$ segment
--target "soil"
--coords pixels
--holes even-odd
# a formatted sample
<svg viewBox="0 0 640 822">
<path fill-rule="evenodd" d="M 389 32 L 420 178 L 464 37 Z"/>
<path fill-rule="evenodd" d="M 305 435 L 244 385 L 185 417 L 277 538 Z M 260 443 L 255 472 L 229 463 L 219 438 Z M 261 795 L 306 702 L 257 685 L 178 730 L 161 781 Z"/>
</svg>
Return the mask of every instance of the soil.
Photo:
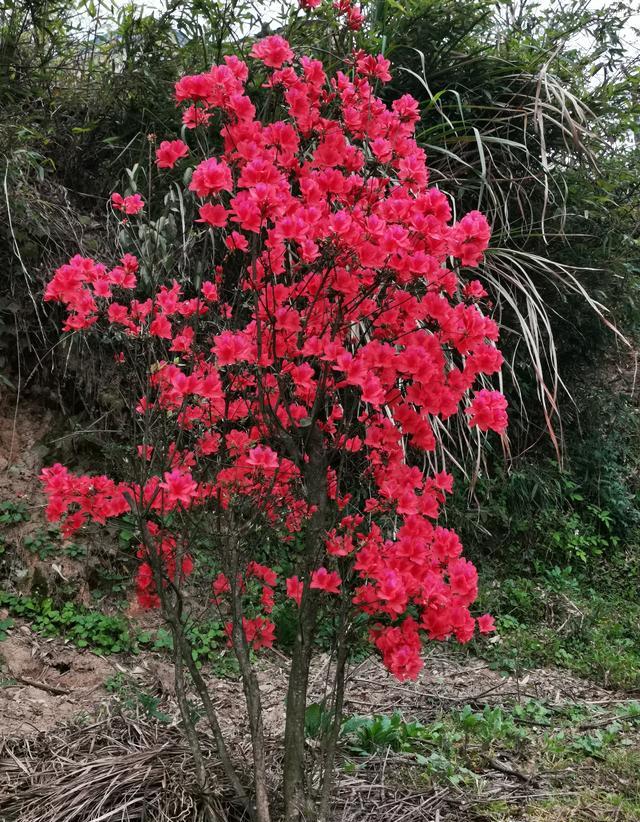
<svg viewBox="0 0 640 822">
<path fill-rule="evenodd" d="M 16 408 L 6 398 L 0 405 L 0 500 L 24 501 L 32 511 L 44 507 L 44 499 L 38 478 L 42 465 L 44 456 L 48 449 L 42 438 L 50 428 L 54 418 L 53 413 L 33 403 L 23 402 Z"/>
<path fill-rule="evenodd" d="M 168 703 L 172 703 L 174 690 L 172 666 L 166 658 L 154 653 L 131 656 L 116 655 L 105 657 L 77 648 L 58 639 L 42 638 L 24 624 L 14 627 L 0 647 L 0 737 L 49 730 L 81 714 L 96 716 L 114 697 L 105 688 L 105 681 L 119 673 Z M 371 658 L 351 668 L 345 703 L 346 714 L 392 713 L 398 710 L 408 717 L 429 721 L 440 709 L 458 705 L 495 704 L 536 698 L 552 704 L 609 702 L 623 697 L 555 669 L 533 669 L 520 679 L 502 675 L 479 660 L 462 658 L 442 651 L 431 653 L 425 670 L 417 682 L 400 683 L 388 674 L 376 658 Z M 266 734 L 274 739 L 281 737 L 284 725 L 284 705 L 288 663 L 276 653 L 268 653 L 261 660 L 258 674 L 265 711 L 264 717 Z M 244 703 L 241 685 L 237 680 L 207 674 L 207 678 L 225 733 L 232 738 L 246 733 Z M 320 656 L 311 675 L 310 701 L 321 701 L 329 658 Z"/>
<path fill-rule="evenodd" d="M 106 696 L 104 680 L 114 673 L 113 663 L 91 653 L 82 653 L 55 640 L 47 641 L 31 632 L 27 625 L 14 629 L 0 647 L 0 664 L 3 686 L 0 690 L 0 737 L 27 734 L 31 732 L 49 730 L 81 713 L 94 714 Z M 61 693 L 53 693 L 48 688 L 60 689 Z"/>
</svg>

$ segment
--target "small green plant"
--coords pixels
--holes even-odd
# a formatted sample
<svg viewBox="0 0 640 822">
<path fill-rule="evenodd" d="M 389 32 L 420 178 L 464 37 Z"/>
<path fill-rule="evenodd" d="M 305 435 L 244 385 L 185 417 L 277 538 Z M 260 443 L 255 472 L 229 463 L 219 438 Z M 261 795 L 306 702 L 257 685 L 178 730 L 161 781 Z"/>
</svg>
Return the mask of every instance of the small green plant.
<svg viewBox="0 0 640 822">
<path fill-rule="evenodd" d="M 105 688 L 108 692 L 116 694 L 117 696 L 121 696 L 128 687 L 129 679 L 123 672 L 119 672 L 107 678 L 104 683 Z"/>
<path fill-rule="evenodd" d="M 400 713 L 396 712 L 390 716 L 381 715 L 351 717 L 342 724 L 341 735 L 345 747 L 353 756 L 366 757 L 385 751 L 407 755 L 409 763 L 419 768 L 422 778 L 438 781 L 445 781 L 456 785 L 474 778 L 472 773 L 465 765 L 462 748 L 465 733 L 447 716 L 428 725 L 416 721 L 406 722 Z"/>
<path fill-rule="evenodd" d="M 0 526 L 10 526 L 30 520 L 30 515 L 24 503 L 15 503 L 10 501 L 0 502 Z"/>
<path fill-rule="evenodd" d="M 396 712 L 390 716 L 385 715 L 363 716 L 353 716 L 344 722 L 341 729 L 341 734 L 344 739 L 349 750 L 359 755 L 367 755 L 382 749 L 390 749 L 396 752 L 407 752 L 416 753 L 422 748 L 424 743 L 432 741 L 432 733 L 429 727 L 415 721 L 409 723 L 404 721 L 400 713 Z"/>
<path fill-rule="evenodd" d="M 0 642 L 6 639 L 9 630 L 13 628 L 15 623 L 13 619 L 10 618 L 0 619 Z"/>
<path fill-rule="evenodd" d="M 558 518 L 557 512 L 550 513 L 550 518 L 548 534 L 548 544 L 551 551 L 556 555 L 564 555 L 571 559 L 577 558 L 580 562 L 586 564 L 602 554 L 609 548 L 616 548 L 619 540 L 617 536 L 608 534 L 611 528 L 611 520 L 609 512 L 591 504 L 585 504 L 585 513 L 578 511 L 571 511 Z"/>
<path fill-rule="evenodd" d="M 224 678 L 235 678 L 239 673 L 239 666 L 235 655 L 227 646 L 227 636 L 222 623 L 218 620 L 213 620 L 200 625 L 189 625 L 186 632 L 192 648 L 192 656 L 197 668 L 201 668 L 205 664 L 209 665 L 215 675 Z M 170 636 L 160 639 L 160 645 L 170 642 L 173 648 L 173 643 Z M 158 647 L 158 639 L 153 647 Z"/>
<path fill-rule="evenodd" d="M 471 771 L 455 762 L 439 751 L 434 751 L 428 757 L 420 759 L 419 764 L 424 765 L 428 775 L 438 780 L 446 780 L 454 785 L 458 785 L 473 776 Z"/>
<path fill-rule="evenodd" d="M 523 742 L 527 737 L 527 731 L 521 726 L 517 724 L 512 715 L 504 711 L 501 706 L 485 706 L 482 712 L 475 712 L 470 705 L 466 705 L 458 714 L 453 716 L 454 721 L 464 733 L 466 741 L 471 737 L 475 737 L 482 743 L 483 747 L 491 748 L 495 742 L 511 747 Z"/>
<path fill-rule="evenodd" d="M 543 703 L 538 700 L 530 700 L 526 702 L 514 704 L 512 712 L 515 721 L 520 721 L 532 724 L 536 726 L 550 726 L 552 713 Z"/>
<path fill-rule="evenodd" d="M 85 558 L 87 554 L 87 550 L 85 546 L 72 542 L 67 545 L 64 549 L 64 554 L 69 558 L 78 560 Z"/>
<path fill-rule="evenodd" d="M 135 519 L 125 514 L 120 521 L 123 527 L 118 530 L 118 540 L 120 544 L 120 548 L 126 551 L 129 551 L 133 543 L 137 541 Z"/>
<path fill-rule="evenodd" d="M 571 743 L 569 747 L 574 752 L 584 756 L 597 757 L 601 755 L 604 748 L 616 740 L 622 730 L 622 724 L 613 722 L 604 729 L 598 729 L 592 733 L 577 736 Z"/>
<path fill-rule="evenodd" d="M 190 625 L 186 633 L 192 646 L 192 657 L 199 668 L 205 662 L 210 662 L 220 656 L 221 647 L 226 641 L 226 636 L 222 622 L 215 621 L 201 626 L 197 625 Z"/>
<path fill-rule="evenodd" d="M 156 697 L 141 689 L 134 679 L 120 672 L 104 681 L 106 690 L 114 694 L 120 704 L 122 709 L 130 713 L 141 714 L 149 719 L 155 720 L 163 725 L 171 722 L 171 717 L 159 709 L 160 700 Z"/>
<path fill-rule="evenodd" d="M 621 706 L 617 713 L 618 713 L 619 718 L 628 720 L 634 723 L 640 723 L 640 703 L 636 702 L 632 702 Z"/>
<path fill-rule="evenodd" d="M 23 541 L 24 546 L 30 553 L 35 554 L 43 561 L 59 552 L 59 545 L 56 540 L 58 533 L 56 529 L 49 528 L 46 532 L 43 532 L 32 535 L 26 536 Z"/>
<path fill-rule="evenodd" d="M 313 703 L 307 706 L 305 714 L 305 737 L 309 739 L 317 739 L 329 728 L 331 720 L 331 715 L 321 703 Z"/>
<path fill-rule="evenodd" d="M 173 651 L 173 639 L 169 631 L 164 628 L 160 628 L 156 633 L 151 646 L 153 650 L 158 652 L 167 651 Z"/>
<path fill-rule="evenodd" d="M 49 636 L 60 636 L 72 642 L 79 648 L 89 648 L 100 653 L 109 654 L 135 650 L 135 640 L 125 619 L 119 616 L 111 616 L 81 608 L 68 601 L 58 609 L 50 598 L 39 599 L 31 597 L 22 597 L 0 591 L 0 606 L 6 607 L 14 616 L 27 618 L 36 632 Z"/>
<path fill-rule="evenodd" d="M 107 569 L 98 568 L 97 571 L 98 579 L 96 587 L 91 592 L 92 596 L 96 601 L 108 596 L 111 597 L 118 595 L 126 594 L 131 584 L 131 576 L 127 573 L 120 573 Z"/>
</svg>

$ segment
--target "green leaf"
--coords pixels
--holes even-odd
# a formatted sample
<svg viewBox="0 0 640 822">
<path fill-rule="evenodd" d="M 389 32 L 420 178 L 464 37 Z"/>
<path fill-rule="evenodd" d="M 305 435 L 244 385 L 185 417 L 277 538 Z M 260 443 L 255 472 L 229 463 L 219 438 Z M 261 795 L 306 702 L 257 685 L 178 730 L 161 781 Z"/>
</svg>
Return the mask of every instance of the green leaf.
<svg viewBox="0 0 640 822">
<path fill-rule="evenodd" d="M 319 703 L 312 703 L 307 708 L 305 712 L 305 720 L 304 724 L 305 728 L 305 735 L 309 738 L 314 739 L 318 737 L 322 727 L 324 710 Z"/>
</svg>

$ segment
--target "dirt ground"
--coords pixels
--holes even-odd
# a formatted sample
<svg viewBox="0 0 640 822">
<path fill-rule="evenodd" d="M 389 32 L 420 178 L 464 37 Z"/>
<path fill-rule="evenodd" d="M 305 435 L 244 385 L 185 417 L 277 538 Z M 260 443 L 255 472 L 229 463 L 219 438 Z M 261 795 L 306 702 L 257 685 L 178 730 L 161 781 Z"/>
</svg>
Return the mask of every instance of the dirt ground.
<svg viewBox="0 0 640 822">
<path fill-rule="evenodd" d="M 0 690 L 0 737 L 49 730 L 79 714 L 96 715 L 112 697 L 104 687 L 106 680 L 120 673 L 138 682 L 159 696 L 171 700 L 174 692 L 172 667 L 169 661 L 158 654 L 100 656 L 54 638 L 46 639 L 32 632 L 26 623 L 15 627 L 0 645 L 0 668 L 3 681 Z M 556 669 L 538 669 L 530 671 L 520 679 L 502 675 L 480 660 L 460 658 L 442 651 L 432 651 L 422 676 L 415 682 L 400 683 L 388 674 L 377 659 L 371 658 L 351 668 L 345 703 L 346 714 L 401 712 L 409 717 L 429 721 L 440 709 L 456 705 L 493 704 L 537 699 L 552 704 L 602 704 L 625 698 Z M 283 729 L 287 668 L 286 660 L 273 651 L 261 658 L 259 677 L 265 711 L 265 727 L 268 735 L 278 739 Z M 232 735 L 244 732 L 244 707 L 240 684 L 234 680 L 208 675 L 208 681 L 226 731 Z M 311 679 L 310 700 L 320 701 L 329 659 L 321 656 L 315 664 Z"/>
<path fill-rule="evenodd" d="M 27 501 L 30 507 L 44 504 L 38 477 L 47 448 L 43 440 L 53 421 L 53 413 L 31 402 L 20 403 L 17 408 L 7 398 L 0 399 L 0 500 Z"/>
</svg>

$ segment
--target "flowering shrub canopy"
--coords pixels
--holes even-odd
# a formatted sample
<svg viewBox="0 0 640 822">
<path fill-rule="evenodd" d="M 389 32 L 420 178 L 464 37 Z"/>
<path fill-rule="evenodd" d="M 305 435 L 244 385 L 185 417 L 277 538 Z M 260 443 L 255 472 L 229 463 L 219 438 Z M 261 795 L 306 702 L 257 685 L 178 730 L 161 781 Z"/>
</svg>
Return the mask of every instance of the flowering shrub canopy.
<svg viewBox="0 0 640 822">
<path fill-rule="evenodd" d="M 214 156 L 193 159 L 198 150 L 177 139 L 160 143 L 156 160 L 162 175 L 195 162 L 188 187 L 199 209 L 193 230 L 213 237 L 216 257 L 205 282 L 158 284 L 149 296 L 138 282 L 139 259 L 127 253 L 114 268 L 78 256 L 56 271 L 44 296 L 67 307 L 66 332 L 95 327 L 132 350 L 164 351 L 147 370 L 147 389 L 137 403 L 141 435 L 137 453 L 144 482 L 116 482 L 105 476 L 76 476 L 59 464 L 43 471 L 49 515 L 69 536 L 89 520 L 100 523 L 136 508 L 146 513 L 147 542 L 141 546 L 137 588 L 142 605 L 157 606 L 160 592 L 148 561 L 149 539 L 163 559 L 167 580 L 183 580 L 194 564 L 172 522 L 176 515 L 227 514 L 248 503 L 283 541 L 306 529 L 321 501 L 310 490 L 309 467 L 322 457 L 322 491 L 333 514 L 324 534 L 324 550 L 310 574 L 279 579 L 271 568 L 250 560 L 236 574 L 225 568 L 212 583 L 215 601 L 234 595 L 245 599 L 244 636 L 256 649 L 274 643 L 274 627 L 269 617 L 277 595 L 300 605 L 305 597 L 348 597 L 353 608 L 371 616 L 371 636 L 389 670 L 399 678 L 414 678 L 421 669 L 420 638 L 470 640 L 477 622 L 469 610 L 477 595 L 477 575 L 454 532 L 436 523 L 453 478 L 444 472 L 426 475 L 424 455 L 436 448 L 433 419 L 447 420 L 463 405 L 471 427 L 503 433 L 508 422 L 502 394 L 477 386 L 478 379 L 501 369 L 497 325 L 477 304 L 487 294 L 477 280 L 462 282 L 450 265 L 455 257 L 465 266 L 477 266 L 490 239 L 484 215 L 474 211 L 453 224 L 448 198 L 430 183 L 425 155 L 414 139 L 418 103 L 407 94 L 387 106 L 374 91 L 390 79 L 390 61 L 359 52 L 330 79 L 320 60 L 296 56 L 286 40 L 275 34 L 256 43 L 250 55 L 278 114 L 263 122 L 245 88 L 250 68 L 232 55 L 205 73 L 181 78 L 174 91 L 187 128 L 219 131 L 222 149 Z M 112 207 L 133 220 L 146 207 L 139 195 L 113 195 Z M 160 417 L 172 435 L 170 443 L 149 434 Z M 341 10 L 356 27 L 358 7 L 341 1 Z M 491 617 L 478 619 L 480 630 L 492 630 Z"/>
</svg>

